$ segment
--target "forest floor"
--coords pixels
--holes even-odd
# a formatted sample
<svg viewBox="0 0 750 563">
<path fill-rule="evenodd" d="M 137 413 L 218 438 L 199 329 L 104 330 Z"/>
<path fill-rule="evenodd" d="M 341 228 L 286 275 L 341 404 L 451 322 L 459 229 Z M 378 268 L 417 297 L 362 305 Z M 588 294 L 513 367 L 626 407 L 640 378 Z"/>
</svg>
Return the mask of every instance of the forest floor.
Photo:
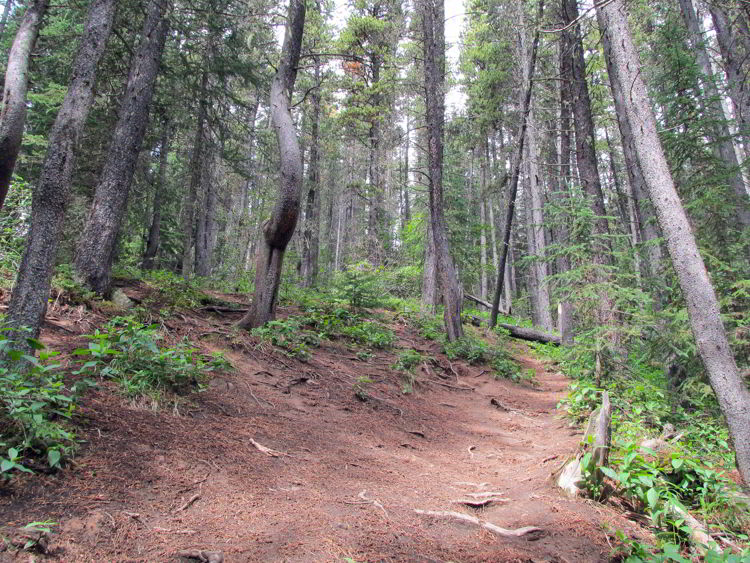
<svg viewBox="0 0 750 563">
<path fill-rule="evenodd" d="M 535 371 L 536 386 L 494 379 L 486 368 L 446 359 L 437 343 L 420 338 L 416 331 L 396 317 L 389 325 L 399 339 L 393 349 L 376 351 L 364 361 L 344 341 L 323 341 L 306 363 L 290 358 L 249 336 L 230 331 L 237 314 L 190 309 L 174 317 L 166 324 L 173 337 L 187 336 L 205 352 L 222 351 L 234 368 L 215 375 L 204 392 L 192 394 L 176 407 L 154 409 L 145 401 L 127 401 L 109 381 L 87 392 L 75 420 L 77 435 L 83 442 L 73 463 L 55 474 L 16 477 L 0 489 L 0 522 L 13 526 L 49 519 L 57 523 L 46 554 L 0 552 L 0 561 L 188 561 L 177 554 L 187 548 L 222 552 L 226 562 L 263 561 L 609 561 L 614 529 L 642 539 L 646 532 L 607 506 L 565 496 L 550 480 L 550 474 L 576 450 L 581 431 L 571 427 L 555 407 L 566 392 L 567 378 L 539 360 L 521 343 L 512 352 L 524 369 Z M 107 319 L 94 313 L 72 308 L 52 315 L 42 334 L 43 343 L 66 354 L 88 343 L 83 336 Z M 398 347 L 415 349 L 436 359 L 418 368 L 413 393 L 402 394 L 403 374 L 392 369 Z M 542 529 L 520 537 L 501 537 L 468 522 L 416 513 L 415 509 L 430 511 L 459 511 L 508 529 L 531 526 Z M 473 493 L 500 492 L 499 500 L 477 510 L 460 503 Z M 367 376 L 367 401 L 356 398 L 357 380 Z M 125 292 L 136 298 L 147 289 L 131 285 Z M 225 300 L 241 302 L 246 296 L 216 295 Z M 281 317 L 293 312 L 281 307 Z"/>
</svg>

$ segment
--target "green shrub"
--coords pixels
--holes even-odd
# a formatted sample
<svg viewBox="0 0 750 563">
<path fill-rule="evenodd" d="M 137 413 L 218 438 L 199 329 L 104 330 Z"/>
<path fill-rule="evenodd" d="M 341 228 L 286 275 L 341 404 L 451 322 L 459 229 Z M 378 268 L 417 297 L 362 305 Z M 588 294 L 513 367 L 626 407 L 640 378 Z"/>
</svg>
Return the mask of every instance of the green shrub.
<svg viewBox="0 0 750 563">
<path fill-rule="evenodd" d="M 340 335 L 363 345 L 375 348 L 389 348 L 396 339 L 392 331 L 377 322 L 368 321 L 364 321 L 353 325 L 341 327 L 339 331 Z"/>
<path fill-rule="evenodd" d="M 37 459 L 44 459 L 50 467 L 56 467 L 66 458 L 71 456 L 75 448 L 75 434 L 67 428 L 65 422 L 71 418 L 76 407 L 78 395 L 86 387 L 87 381 L 82 381 L 72 387 L 66 387 L 59 364 L 49 361 L 59 353 L 46 350 L 36 341 L 32 341 L 41 354 L 37 358 L 14 351 L 12 342 L 0 335 L 0 353 L 5 359 L 0 368 L 0 474 L 7 475 L 14 470 L 30 471 L 24 464 Z"/>
<path fill-rule="evenodd" d="M 312 332 L 303 330 L 302 327 L 302 319 L 290 317 L 286 319 L 269 321 L 261 327 L 256 328 L 252 330 L 252 334 L 278 347 L 282 348 L 287 355 L 304 361 L 310 358 L 309 346 L 319 346 L 320 336 Z"/>
<path fill-rule="evenodd" d="M 157 325 L 147 326 L 126 317 L 117 317 L 108 324 L 104 332 L 97 331 L 92 335 L 85 336 L 90 340 L 89 347 L 74 350 L 74 355 L 88 357 L 77 373 L 89 373 L 113 379 L 121 385 L 126 395 L 130 397 L 147 396 L 157 399 L 162 391 L 183 392 L 200 389 L 209 372 L 215 369 L 228 367 L 228 363 L 221 356 L 206 360 L 186 340 L 172 347 L 159 347 L 158 342 L 162 338 Z"/>
<path fill-rule="evenodd" d="M 410 323 L 418 332 L 421 337 L 428 340 L 439 340 L 443 337 L 444 333 L 442 320 L 438 319 L 435 315 L 429 315 L 418 313 L 413 315 L 409 316 Z"/>
<path fill-rule="evenodd" d="M 379 306 L 384 292 L 381 276 L 383 271 L 379 268 L 375 268 L 367 262 L 362 262 L 349 267 L 344 271 L 336 274 L 333 281 L 333 292 L 347 301 L 353 308 L 370 308 Z"/>
</svg>

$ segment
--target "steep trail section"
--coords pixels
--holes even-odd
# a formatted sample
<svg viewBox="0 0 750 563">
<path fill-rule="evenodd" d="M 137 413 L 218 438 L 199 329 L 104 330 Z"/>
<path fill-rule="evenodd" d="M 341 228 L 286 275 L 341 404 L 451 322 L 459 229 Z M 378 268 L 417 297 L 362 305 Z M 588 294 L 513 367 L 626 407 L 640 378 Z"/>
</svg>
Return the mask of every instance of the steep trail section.
<svg viewBox="0 0 750 563">
<path fill-rule="evenodd" d="M 564 497 L 548 480 L 549 474 L 575 449 L 579 434 L 557 415 L 556 404 L 564 396 L 567 379 L 525 356 L 522 367 L 535 370 L 538 388 L 493 380 L 483 369 L 456 362 L 453 386 L 475 388 L 470 393 L 439 385 L 418 385 L 411 395 L 400 392 L 401 375 L 390 368 L 396 357 L 395 351 L 379 351 L 364 362 L 343 342 L 325 342 L 305 364 L 265 348 L 259 349 L 244 335 L 225 337 L 232 318 L 203 312 L 184 315 L 179 329 L 193 338 L 203 334 L 203 350 L 223 350 L 236 369 L 218 377 L 192 403 L 169 410 L 149 410 L 146 405 L 128 403 L 105 383 L 85 400 L 79 434 L 86 442 L 74 465 L 58 474 L 19 480 L 0 499 L 0 521 L 17 525 L 49 519 L 59 522 L 59 533 L 52 538 L 49 561 L 179 561 L 178 550 L 196 548 L 223 552 L 226 561 L 460 561 L 609 561 L 610 548 L 604 528 L 632 530 L 633 525 L 606 507 Z M 499 537 L 475 525 L 451 518 L 420 514 L 414 511 L 458 511 L 507 529 L 535 526 L 543 530 L 517 538 Z M 409 327 L 393 325 L 402 345 L 417 347 L 446 363 L 434 343 L 422 340 Z M 69 350 L 74 336 L 49 328 L 42 336 Z M 353 388 L 362 375 L 370 379 L 368 401 L 357 400 Z M 493 498 L 491 505 L 477 509 L 456 501 Z M 28 560 L 9 555 L 0 553 L 0 561 Z M 416 380 L 430 381 L 429 367 Z"/>
</svg>

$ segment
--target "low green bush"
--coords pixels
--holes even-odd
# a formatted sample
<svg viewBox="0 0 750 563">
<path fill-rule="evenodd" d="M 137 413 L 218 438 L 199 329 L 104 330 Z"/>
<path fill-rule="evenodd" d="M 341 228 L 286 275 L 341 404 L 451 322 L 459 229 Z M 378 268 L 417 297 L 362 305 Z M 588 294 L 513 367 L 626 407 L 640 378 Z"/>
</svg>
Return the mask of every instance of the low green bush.
<svg viewBox="0 0 750 563">
<path fill-rule="evenodd" d="M 45 349 L 38 341 L 30 340 L 39 352 L 39 358 L 23 354 L 13 349 L 13 342 L 0 335 L 0 354 L 4 359 L 0 369 L 0 474 L 6 476 L 15 471 L 32 471 L 28 466 L 38 464 L 41 459 L 50 467 L 56 467 L 73 454 L 76 444 L 74 434 L 67 425 L 75 410 L 80 393 L 86 388 L 88 382 L 84 380 L 70 387 L 66 386 L 60 364 L 52 361 L 59 353 Z"/>
<path fill-rule="evenodd" d="M 128 317 L 118 317 L 109 322 L 104 331 L 97 330 L 94 334 L 85 336 L 90 340 L 88 347 L 76 349 L 74 355 L 87 358 L 76 373 L 84 373 L 112 379 L 118 382 L 128 397 L 148 396 L 157 399 L 165 391 L 180 393 L 201 389 L 209 373 L 214 370 L 227 368 L 229 364 L 220 356 L 205 358 L 186 340 L 173 346 L 161 347 L 158 343 L 162 338 L 158 325 L 146 326 Z"/>
</svg>

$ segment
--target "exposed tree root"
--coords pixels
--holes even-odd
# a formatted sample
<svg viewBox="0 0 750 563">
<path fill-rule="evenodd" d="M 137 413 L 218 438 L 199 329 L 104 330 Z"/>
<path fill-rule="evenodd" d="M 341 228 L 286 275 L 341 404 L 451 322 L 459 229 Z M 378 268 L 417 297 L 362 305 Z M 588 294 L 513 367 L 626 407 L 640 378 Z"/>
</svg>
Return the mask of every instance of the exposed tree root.
<svg viewBox="0 0 750 563">
<path fill-rule="evenodd" d="M 542 532 L 541 528 L 531 526 L 520 528 L 513 530 L 503 528 L 489 522 L 483 521 L 476 517 L 463 513 L 451 511 L 429 511 L 414 509 L 416 513 L 431 517 L 454 519 L 465 521 L 481 527 L 490 531 L 500 536 L 507 537 L 521 537 L 528 534 L 536 532 Z"/>
</svg>

